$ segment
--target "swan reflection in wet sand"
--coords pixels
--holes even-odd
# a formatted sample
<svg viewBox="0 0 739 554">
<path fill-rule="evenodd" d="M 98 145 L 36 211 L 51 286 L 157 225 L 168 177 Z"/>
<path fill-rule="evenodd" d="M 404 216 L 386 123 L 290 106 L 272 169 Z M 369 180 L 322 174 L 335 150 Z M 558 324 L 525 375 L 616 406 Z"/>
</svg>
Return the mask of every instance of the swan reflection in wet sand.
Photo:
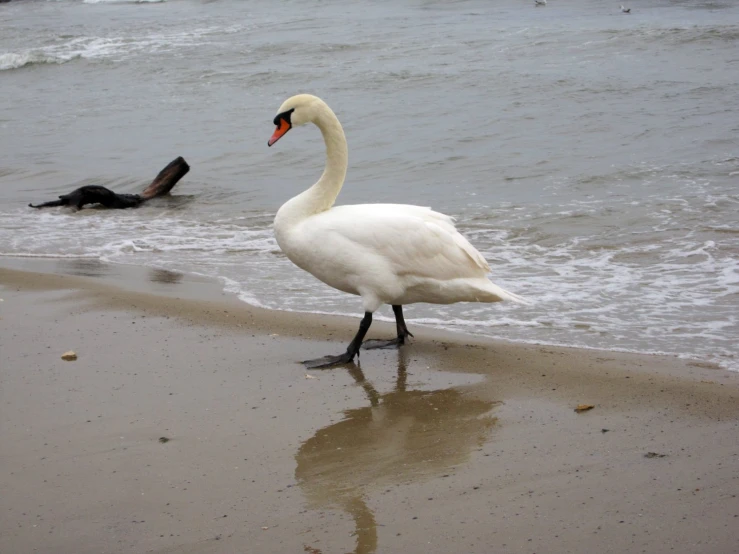
<svg viewBox="0 0 739 554">
<path fill-rule="evenodd" d="M 314 436 L 303 443 L 296 455 L 296 478 L 312 509 L 338 507 L 347 512 L 354 520 L 356 540 L 355 554 L 369 554 L 376 551 L 378 543 L 376 518 L 365 501 L 370 493 L 386 485 L 416 482 L 439 477 L 451 468 L 467 461 L 472 450 L 486 442 L 496 421 L 489 413 L 499 402 L 482 399 L 454 388 L 429 391 L 408 390 L 406 364 L 400 351 L 397 379 L 392 393 L 380 394 L 356 366 L 349 369 L 350 374 L 365 390 L 370 406 L 347 410 L 342 421 L 319 430 Z"/>
</svg>

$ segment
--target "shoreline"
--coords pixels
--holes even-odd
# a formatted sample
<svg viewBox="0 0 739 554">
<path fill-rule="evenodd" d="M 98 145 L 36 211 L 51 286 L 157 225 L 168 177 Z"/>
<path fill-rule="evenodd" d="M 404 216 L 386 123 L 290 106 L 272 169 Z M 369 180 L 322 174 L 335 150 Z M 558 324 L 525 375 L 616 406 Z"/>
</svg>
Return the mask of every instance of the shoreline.
<svg viewBox="0 0 739 554">
<path fill-rule="evenodd" d="M 341 350 L 357 322 L 351 318 L 264 310 L 238 301 L 207 280 L 157 276 L 136 266 L 113 269 L 101 276 L 60 275 L 0 269 L 0 381 L 0 487 L 5 492 L 0 502 L 0 551 L 69 554 L 147 552 L 166 554 L 226 554 L 232 552 L 409 552 L 573 552 L 726 553 L 739 545 L 739 485 L 735 471 L 739 448 L 739 373 L 693 366 L 677 358 L 515 344 L 420 328 L 414 341 L 401 349 L 364 351 L 357 366 L 307 371 L 296 361 Z M 394 325 L 383 322 L 372 328 L 374 338 L 393 334 Z M 72 348 L 79 359 L 63 362 L 60 354 Z M 573 411 L 580 403 L 595 406 L 581 413 Z"/>
<path fill-rule="evenodd" d="M 347 343 L 355 331 L 356 323 L 361 318 L 347 315 L 277 310 L 253 305 L 241 300 L 234 294 L 225 291 L 222 284 L 215 278 L 137 265 L 118 264 L 83 258 L 29 258 L 8 256 L 0 258 L 0 272 L 6 270 L 73 278 L 78 277 L 88 278 L 133 292 L 141 292 L 163 297 L 182 296 L 188 300 L 227 303 L 235 302 L 244 307 L 244 311 L 259 314 L 258 319 L 265 325 L 263 317 L 269 319 L 268 314 L 274 314 L 281 322 L 291 318 L 301 322 L 299 326 L 321 323 L 324 319 L 330 319 L 336 330 L 347 332 Z M 461 330 L 444 329 L 422 324 L 414 324 L 414 332 L 441 340 L 467 341 L 482 345 L 501 344 L 542 349 L 589 352 L 602 356 L 638 356 L 674 359 L 679 364 L 689 367 L 738 373 L 715 362 L 673 353 L 650 352 L 563 345 L 535 342 L 519 342 L 479 335 Z M 378 328 L 385 328 L 386 333 L 395 328 L 393 322 L 375 318 L 368 338 L 372 338 Z M 66 286 L 86 288 L 86 284 L 68 280 Z M 45 282 L 62 283 L 52 279 Z"/>
</svg>

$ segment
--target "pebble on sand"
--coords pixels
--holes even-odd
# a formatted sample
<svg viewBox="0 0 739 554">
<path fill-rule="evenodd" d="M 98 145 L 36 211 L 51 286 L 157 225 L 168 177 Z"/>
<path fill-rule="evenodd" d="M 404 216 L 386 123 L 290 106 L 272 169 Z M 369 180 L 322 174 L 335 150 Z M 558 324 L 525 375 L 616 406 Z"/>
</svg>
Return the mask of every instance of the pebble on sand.
<svg viewBox="0 0 739 554">
<path fill-rule="evenodd" d="M 62 354 L 61 358 L 66 361 L 72 361 L 77 360 L 77 354 L 73 351 L 70 350 Z"/>
</svg>

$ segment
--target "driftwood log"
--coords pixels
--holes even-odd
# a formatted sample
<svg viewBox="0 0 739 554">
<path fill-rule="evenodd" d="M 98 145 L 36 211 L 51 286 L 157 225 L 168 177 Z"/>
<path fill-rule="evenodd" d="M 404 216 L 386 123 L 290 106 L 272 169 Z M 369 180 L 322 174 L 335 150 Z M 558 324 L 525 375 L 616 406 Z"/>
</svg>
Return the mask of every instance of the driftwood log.
<svg viewBox="0 0 739 554">
<path fill-rule="evenodd" d="M 181 178 L 188 173 L 190 167 L 182 157 L 178 157 L 165 167 L 146 188 L 141 194 L 118 194 L 102 186 L 94 185 L 83 186 L 66 195 L 62 195 L 56 200 L 36 205 L 28 204 L 33 208 L 41 208 L 63 206 L 72 206 L 80 209 L 85 205 L 98 204 L 111 209 L 121 209 L 137 207 L 146 201 L 152 198 L 168 194 Z"/>
</svg>

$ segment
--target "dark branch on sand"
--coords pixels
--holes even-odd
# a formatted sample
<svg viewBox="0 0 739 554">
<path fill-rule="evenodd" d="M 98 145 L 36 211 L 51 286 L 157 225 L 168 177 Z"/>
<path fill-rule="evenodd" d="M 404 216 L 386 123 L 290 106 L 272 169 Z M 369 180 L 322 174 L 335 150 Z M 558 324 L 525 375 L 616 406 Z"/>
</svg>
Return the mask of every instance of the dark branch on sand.
<svg viewBox="0 0 739 554">
<path fill-rule="evenodd" d="M 146 201 L 152 198 L 168 194 L 181 178 L 189 171 L 190 167 L 182 157 L 178 157 L 165 167 L 152 182 L 140 195 L 134 194 L 118 194 L 102 186 L 90 185 L 81 187 L 68 194 L 60 196 L 58 200 L 48 202 L 36 205 L 28 204 L 33 208 L 41 208 L 63 206 L 73 206 L 79 209 L 85 205 L 98 204 L 111 209 L 123 209 L 137 207 Z"/>
</svg>

